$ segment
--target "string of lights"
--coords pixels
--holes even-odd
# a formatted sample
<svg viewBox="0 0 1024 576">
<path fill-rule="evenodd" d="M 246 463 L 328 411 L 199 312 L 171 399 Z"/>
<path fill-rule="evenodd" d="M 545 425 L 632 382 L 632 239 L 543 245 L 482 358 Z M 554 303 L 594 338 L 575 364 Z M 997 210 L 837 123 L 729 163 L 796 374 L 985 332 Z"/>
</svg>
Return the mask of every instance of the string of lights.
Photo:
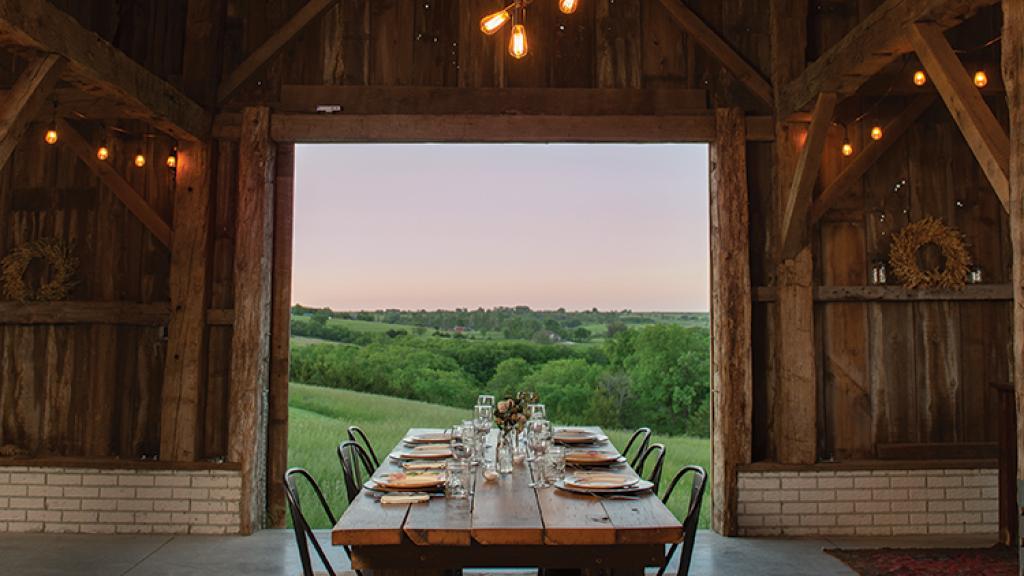
<svg viewBox="0 0 1024 576">
<path fill-rule="evenodd" d="M 56 98 L 53 103 L 53 113 L 47 130 L 44 136 L 44 140 L 47 144 L 54 145 L 59 141 L 59 135 L 56 122 L 58 107 L 58 103 Z M 106 161 L 110 158 L 112 153 L 110 147 L 104 138 L 100 143 L 96 151 L 96 158 L 101 161 Z M 144 168 L 148 162 L 141 146 L 137 146 L 132 162 L 138 168 Z M 165 160 L 165 165 L 170 169 L 174 170 L 177 166 L 177 147 L 174 145 Z M 117 127 L 109 127 L 109 130 L 117 131 L 130 136 L 133 134 L 128 131 Z M 153 137 L 151 134 L 144 134 L 141 138 Z M 106 133 L 107 129 L 106 126 L 104 132 Z"/>
</svg>

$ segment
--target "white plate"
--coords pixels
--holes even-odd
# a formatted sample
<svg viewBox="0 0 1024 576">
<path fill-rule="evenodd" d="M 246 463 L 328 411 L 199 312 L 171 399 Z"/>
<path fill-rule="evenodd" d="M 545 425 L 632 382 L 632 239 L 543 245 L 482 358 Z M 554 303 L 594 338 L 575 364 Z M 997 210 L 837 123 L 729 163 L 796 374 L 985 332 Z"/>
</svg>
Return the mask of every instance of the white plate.
<svg viewBox="0 0 1024 576">
<path fill-rule="evenodd" d="M 654 484 L 646 480 L 641 480 L 633 485 L 621 488 L 609 489 L 586 489 L 567 486 L 563 480 L 559 480 L 553 485 L 558 489 L 573 493 L 595 495 L 635 494 L 648 491 L 654 487 Z"/>
</svg>

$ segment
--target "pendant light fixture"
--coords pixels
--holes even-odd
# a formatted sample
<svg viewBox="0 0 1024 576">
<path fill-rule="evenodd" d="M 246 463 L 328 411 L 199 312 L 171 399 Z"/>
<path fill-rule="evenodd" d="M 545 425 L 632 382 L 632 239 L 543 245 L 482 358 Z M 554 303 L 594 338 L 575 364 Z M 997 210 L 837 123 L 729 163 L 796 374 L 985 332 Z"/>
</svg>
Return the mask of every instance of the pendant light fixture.
<svg viewBox="0 0 1024 576">
<path fill-rule="evenodd" d="M 522 59 L 530 52 L 525 23 L 526 17 L 526 6 L 534 0 L 515 0 L 513 3 L 498 11 L 484 16 L 480 22 L 480 30 L 487 35 L 494 35 L 508 23 L 513 23 L 508 43 L 508 52 L 514 59 Z M 559 10 L 564 14 L 570 15 L 576 12 L 580 0 L 557 0 Z"/>
</svg>

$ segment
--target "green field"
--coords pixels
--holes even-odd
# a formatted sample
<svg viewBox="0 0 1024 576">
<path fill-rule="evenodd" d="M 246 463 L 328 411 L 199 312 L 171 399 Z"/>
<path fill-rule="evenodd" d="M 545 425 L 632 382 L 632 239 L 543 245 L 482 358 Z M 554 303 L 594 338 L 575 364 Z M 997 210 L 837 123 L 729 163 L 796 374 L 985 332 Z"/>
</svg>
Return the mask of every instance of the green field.
<svg viewBox="0 0 1024 576">
<path fill-rule="evenodd" d="M 346 497 L 336 450 L 338 443 L 345 439 L 347 425 L 358 425 L 367 433 L 381 458 L 398 443 L 408 429 L 413 427 L 444 428 L 468 418 L 470 411 L 414 401 L 337 389 L 324 388 L 293 383 L 290 387 L 289 408 L 289 466 L 300 466 L 308 469 L 320 483 L 335 513 L 340 516 L 346 506 Z M 709 439 L 655 435 L 653 441 L 665 444 L 667 451 L 663 484 L 682 466 L 695 463 L 710 469 Z M 680 519 L 685 512 L 687 490 L 681 488 L 670 507 Z M 623 447 L 630 433 L 626 431 L 607 431 L 615 445 Z M 701 515 L 701 527 L 708 527 L 710 498 L 706 495 Z M 325 517 L 307 519 L 317 527 L 328 528 Z"/>
</svg>

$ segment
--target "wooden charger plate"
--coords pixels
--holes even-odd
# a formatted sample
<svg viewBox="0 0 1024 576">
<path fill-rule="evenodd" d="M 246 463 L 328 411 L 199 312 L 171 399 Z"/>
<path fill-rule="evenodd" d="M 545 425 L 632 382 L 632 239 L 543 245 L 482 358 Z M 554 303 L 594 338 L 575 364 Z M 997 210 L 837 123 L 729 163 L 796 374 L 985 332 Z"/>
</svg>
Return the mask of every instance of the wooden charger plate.
<svg viewBox="0 0 1024 576">
<path fill-rule="evenodd" d="M 418 491 L 425 491 L 442 487 L 445 481 L 444 476 L 440 474 L 432 473 L 406 474 L 398 472 L 377 477 L 367 483 L 372 483 L 377 490 L 386 491 L 399 491 L 403 492 Z"/>
<path fill-rule="evenodd" d="M 634 475 L 609 472 L 579 472 L 565 477 L 564 482 L 567 487 L 577 488 L 589 490 L 616 489 L 624 488 L 632 486 L 641 480 Z"/>
<path fill-rule="evenodd" d="M 642 479 L 632 485 L 620 488 L 583 488 L 567 485 L 565 479 L 556 481 L 554 485 L 557 489 L 579 494 L 596 495 L 614 495 L 619 494 L 626 495 L 649 491 L 654 487 L 653 483 Z"/>
<path fill-rule="evenodd" d="M 586 430 L 576 429 L 563 429 L 555 432 L 553 436 L 554 441 L 563 444 L 588 444 L 607 440 L 607 437 Z"/>
<path fill-rule="evenodd" d="M 621 455 L 617 454 L 593 450 L 585 450 L 581 451 L 575 451 L 567 452 L 565 456 L 566 463 L 570 465 L 608 465 L 618 463 L 624 461 Z"/>
<path fill-rule="evenodd" d="M 448 443 L 451 439 L 450 433 L 446 432 L 432 432 L 430 433 L 426 433 L 411 435 L 403 439 L 403 442 L 409 444 L 433 444 Z"/>
<path fill-rule="evenodd" d="M 422 445 L 407 451 L 391 454 L 391 458 L 402 460 L 437 460 L 451 458 L 452 454 L 451 449 L 446 445 Z"/>
</svg>

